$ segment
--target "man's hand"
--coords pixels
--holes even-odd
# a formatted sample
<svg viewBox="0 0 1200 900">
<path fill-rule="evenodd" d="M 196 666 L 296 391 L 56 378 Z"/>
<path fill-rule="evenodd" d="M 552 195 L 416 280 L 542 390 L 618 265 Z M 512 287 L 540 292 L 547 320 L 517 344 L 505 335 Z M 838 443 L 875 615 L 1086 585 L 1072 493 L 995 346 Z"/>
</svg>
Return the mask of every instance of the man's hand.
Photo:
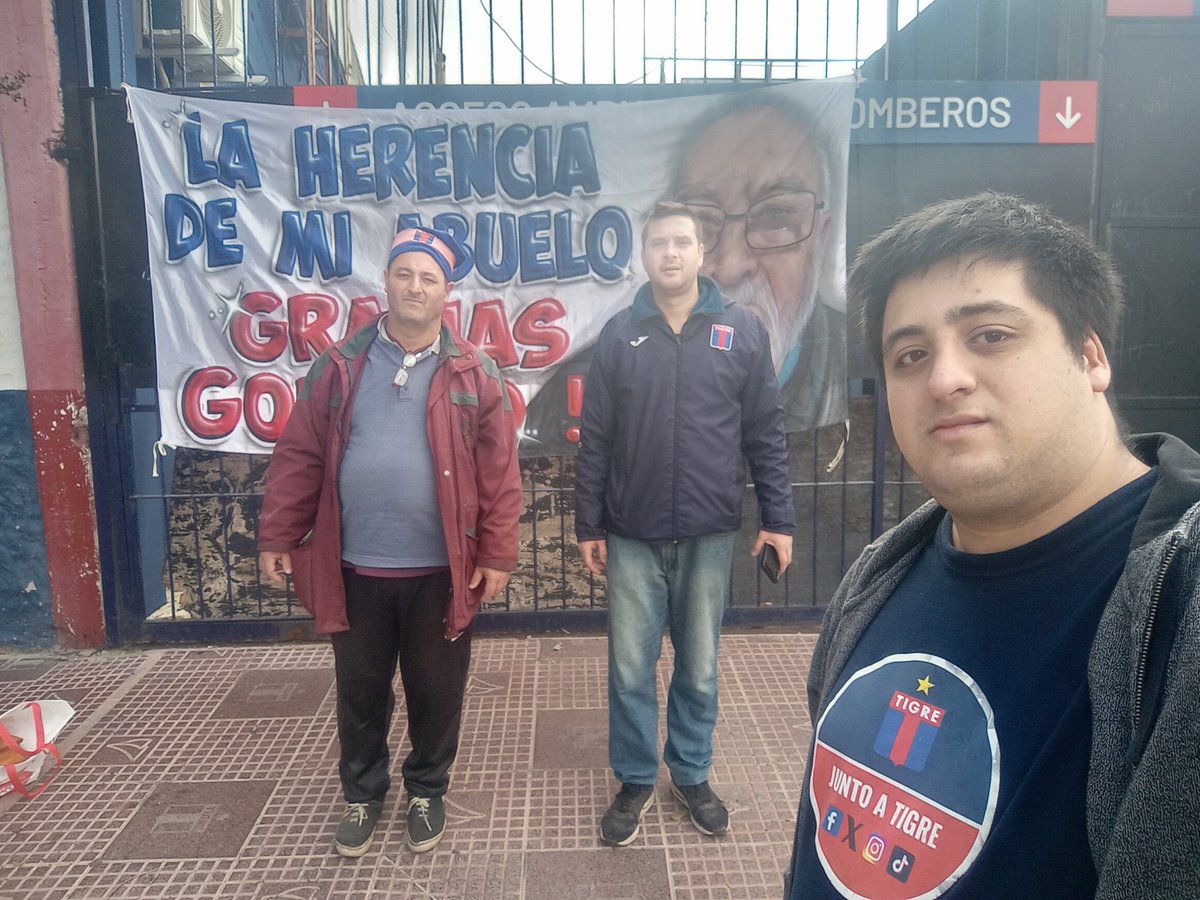
<svg viewBox="0 0 1200 900">
<path fill-rule="evenodd" d="M 271 551 L 267 550 L 260 553 L 260 570 L 265 573 L 269 581 L 276 586 L 282 587 L 286 585 L 285 574 L 290 576 L 292 572 L 292 561 L 290 552 Z"/>
<path fill-rule="evenodd" d="M 506 587 L 511 574 L 506 571 L 479 566 L 474 571 L 467 586 L 474 591 L 480 584 L 484 585 L 481 597 L 481 602 L 489 602 L 499 595 Z"/>
<path fill-rule="evenodd" d="M 577 543 L 585 566 L 593 575 L 602 575 L 605 570 L 607 558 L 607 545 L 605 539 L 585 540 Z"/>
<path fill-rule="evenodd" d="M 781 575 L 788 567 L 792 558 L 793 539 L 791 535 L 781 534 L 760 530 L 757 534 L 755 542 L 751 551 L 752 556 L 757 557 L 766 543 L 773 546 L 779 559 L 779 570 Z"/>
</svg>

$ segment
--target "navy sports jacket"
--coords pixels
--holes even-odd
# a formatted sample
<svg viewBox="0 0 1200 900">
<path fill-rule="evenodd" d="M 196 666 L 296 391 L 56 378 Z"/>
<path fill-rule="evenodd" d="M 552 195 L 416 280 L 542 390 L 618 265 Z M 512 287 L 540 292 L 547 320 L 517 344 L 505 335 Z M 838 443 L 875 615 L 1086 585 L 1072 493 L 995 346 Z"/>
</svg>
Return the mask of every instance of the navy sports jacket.
<svg viewBox="0 0 1200 900">
<path fill-rule="evenodd" d="M 576 464 L 576 539 L 602 539 L 609 533 L 649 542 L 675 541 L 739 529 L 747 476 L 746 461 L 758 496 L 762 529 L 790 535 L 795 525 L 779 391 L 764 325 L 748 311 L 724 301 L 713 281 L 700 277 L 700 298 L 679 336 L 674 334 L 654 305 L 649 284 L 639 290 L 632 306 L 609 319 L 600 334 L 585 385 L 580 447 Z"/>
</svg>

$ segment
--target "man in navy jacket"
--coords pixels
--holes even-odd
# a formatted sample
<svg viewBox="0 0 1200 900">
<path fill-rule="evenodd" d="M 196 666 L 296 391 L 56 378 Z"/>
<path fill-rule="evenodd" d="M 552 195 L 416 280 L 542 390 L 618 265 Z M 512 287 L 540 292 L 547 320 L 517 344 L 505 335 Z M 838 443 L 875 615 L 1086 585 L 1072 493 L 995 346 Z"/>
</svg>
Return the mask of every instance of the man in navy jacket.
<svg viewBox="0 0 1200 900">
<path fill-rule="evenodd" d="M 652 212 L 643 231 L 642 261 L 649 277 L 630 307 L 610 319 L 599 336 L 585 394 L 576 487 L 576 534 L 586 567 L 597 576 L 607 570 L 609 621 L 609 757 L 621 790 L 601 821 L 601 840 L 622 847 L 636 838 L 643 813 L 652 805 L 658 768 L 656 670 L 664 626 L 668 624 L 676 659 L 668 696 L 667 738 L 663 753 L 676 795 L 687 807 L 694 825 L 706 835 L 728 830 L 728 811 L 708 785 L 717 702 L 717 647 L 746 482 L 745 459 L 757 493 L 761 522 L 752 553 L 771 545 L 783 571 L 790 562 L 794 521 L 779 393 L 766 332 L 758 318 L 723 299 L 712 280 L 698 277 L 704 254 L 694 213 L 681 204 L 661 203 Z"/>
</svg>

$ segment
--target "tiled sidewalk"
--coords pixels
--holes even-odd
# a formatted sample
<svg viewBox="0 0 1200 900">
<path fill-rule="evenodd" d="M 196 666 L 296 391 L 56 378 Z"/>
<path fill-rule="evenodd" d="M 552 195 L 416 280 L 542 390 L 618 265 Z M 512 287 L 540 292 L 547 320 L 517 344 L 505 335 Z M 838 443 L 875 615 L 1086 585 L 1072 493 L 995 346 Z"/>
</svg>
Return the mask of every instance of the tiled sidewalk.
<svg viewBox="0 0 1200 900">
<path fill-rule="evenodd" d="M 477 638 L 460 753 L 452 773 L 446 839 L 433 851 L 416 857 L 406 849 L 398 778 L 370 853 L 357 862 L 333 855 L 330 840 L 342 807 L 337 781 L 332 656 L 327 644 L 122 651 L 75 655 L 0 656 L 0 711 L 32 699 L 62 697 L 77 710 L 59 742 L 65 764 L 47 791 L 35 800 L 0 798 L 0 900 L 236 897 L 287 900 L 382 898 L 557 900 L 706 900 L 779 898 L 809 735 L 803 685 L 815 637 L 809 634 L 729 635 L 721 639 L 721 704 L 711 782 L 731 808 L 731 832 L 716 840 L 696 833 L 661 775 L 657 799 L 635 844 L 612 849 L 597 840 L 598 819 L 617 787 L 606 765 L 606 655 L 604 638 Z M 393 769 L 407 751 L 405 731 L 393 732 Z M 665 695 L 669 649 L 659 667 L 660 699 Z"/>
</svg>

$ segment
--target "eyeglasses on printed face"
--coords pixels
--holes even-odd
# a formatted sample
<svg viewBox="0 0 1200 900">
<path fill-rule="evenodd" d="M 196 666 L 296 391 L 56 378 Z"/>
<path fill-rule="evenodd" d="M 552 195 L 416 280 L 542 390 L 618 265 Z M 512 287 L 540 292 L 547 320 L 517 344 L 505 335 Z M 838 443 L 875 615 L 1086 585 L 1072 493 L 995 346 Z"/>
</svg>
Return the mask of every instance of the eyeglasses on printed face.
<svg viewBox="0 0 1200 900">
<path fill-rule="evenodd" d="M 706 252 L 714 251 L 721 240 L 726 223 L 743 220 L 746 245 L 755 250 L 784 249 L 798 244 L 810 237 L 814 230 L 817 212 L 825 207 L 825 202 L 817 200 L 815 193 L 808 191 L 795 191 L 775 194 L 757 201 L 741 214 L 729 214 L 716 205 L 683 201 L 699 220 L 701 241 Z"/>
</svg>

